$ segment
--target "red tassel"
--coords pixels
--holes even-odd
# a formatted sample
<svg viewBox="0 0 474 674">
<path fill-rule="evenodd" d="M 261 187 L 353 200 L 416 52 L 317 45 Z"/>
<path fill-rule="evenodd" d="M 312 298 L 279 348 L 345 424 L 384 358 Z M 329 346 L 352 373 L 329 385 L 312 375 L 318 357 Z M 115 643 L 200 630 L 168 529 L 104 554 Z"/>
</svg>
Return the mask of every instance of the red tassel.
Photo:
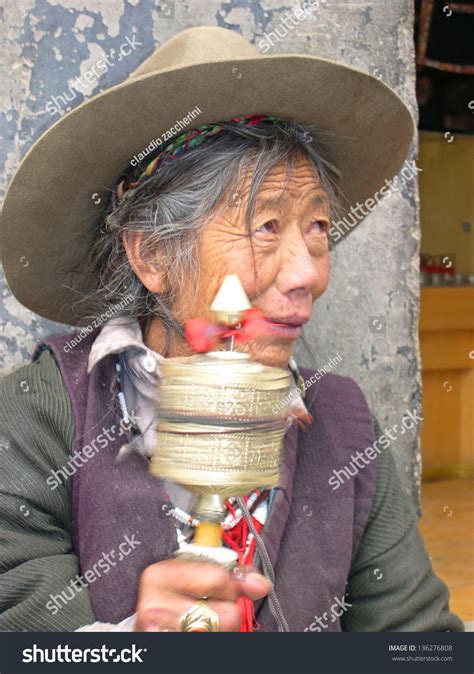
<svg viewBox="0 0 474 674">
<path fill-rule="evenodd" d="M 186 322 L 185 327 L 185 334 L 187 340 L 195 352 L 202 353 L 207 352 L 214 348 L 218 337 L 223 335 L 225 331 L 225 327 L 218 324 L 210 324 L 205 319 L 199 318 L 194 318 Z"/>
<path fill-rule="evenodd" d="M 244 318 L 240 327 L 234 329 L 230 329 L 225 325 L 217 323 L 210 323 L 202 318 L 194 318 L 186 322 L 185 327 L 185 333 L 187 341 L 196 352 L 201 353 L 205 353 L 216 347 L 219 340 L 234 337 L 236 343 L 244 343 L 265 334 L 269 334 L 272 332 L 270 324 L 265 318 L 260 309 L 254 308 L 244 311 Z"/>
</svg>

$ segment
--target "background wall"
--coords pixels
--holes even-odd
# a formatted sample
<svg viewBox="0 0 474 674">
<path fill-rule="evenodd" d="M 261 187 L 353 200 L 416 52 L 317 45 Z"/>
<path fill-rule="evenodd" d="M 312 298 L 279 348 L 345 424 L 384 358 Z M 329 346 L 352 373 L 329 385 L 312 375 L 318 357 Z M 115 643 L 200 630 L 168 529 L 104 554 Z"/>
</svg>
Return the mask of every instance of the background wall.
<svg viewBox="0 0 474 674">
<path fill-rule="evenodd" d="M 151 0 L 6 0 L 2 14 L 1 54 L 4 61 L 0 91 L 4 144 L 1 154 L 2 170 L 0 188 L 4 191 L 21 158 L 35 140 L 62 114 L 53 110 L 73 79 L 85 73 L 100 59 L 111 54 L 113 66 L 67 105 L 74 107 L 83 100 L 126 78 L 157 46 L 182 29 L 197 25 L 216 25 L 239 31 L 259 48 L 271 53 L 302 52 L 338 60 L 372 73 L 386 81 L 416 112 L 413 31 L 413 3 L 409 0 L 363 2 L 359 0 L 307 2 L 313 9 L 310 17 L 287 29 L 282 19 L 300 3 L 289 1 L 282 5 L 281 0 L 178 0 L 166 2 Z M 329 290 L 317 304 L 314 319 L 305 333 L 320 368 L 339 353 L 343 359 L 334 371 L 354 378 L 361 385 L 383 428 L 399 425 L 406 411 L 420 408 L 419 362 L 417 333 L 419 228 L 416 178 L 408 182 L 373 212 L 332 254 L 332 277 Z M 0 362 L 3 373 L 28 360 L 34 343 L 46 334 L 63 331 L 65 327 L 41 319 L 19 305 L 3 283 L 0 313 L 3 338 L 1 345 Z M 391 444 L 407 489 L 415 499 L 420 475 L 417 426 L 401 435 Z M 136 46 L 127 57 L 120 59 L 117 51 L 128 37 Z M 304 349 L 299 348 L 299 361 L 312 366 L 313 362 Z"/>
<path fill-rule="evenodd" d="M 474 173 L 474 136 L 430 131 L 424 131 L 420 133 L 419 164 L 423 170 L 420 176 L 422 244 L 421 252 L 428 255 L 448 256 L 447 264 L 451 263 L 460 275 L 474 274 L 474 233 L 472 225 L 474 221 L 474 192 L 472 188 Z"/>
</svg>

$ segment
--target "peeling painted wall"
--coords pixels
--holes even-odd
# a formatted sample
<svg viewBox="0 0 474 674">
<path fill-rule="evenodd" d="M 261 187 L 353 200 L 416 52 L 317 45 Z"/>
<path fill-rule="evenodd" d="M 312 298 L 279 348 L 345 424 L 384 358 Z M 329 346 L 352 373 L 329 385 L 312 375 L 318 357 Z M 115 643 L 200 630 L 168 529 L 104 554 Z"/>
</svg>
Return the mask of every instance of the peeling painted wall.
<svg viewBox="0 0 474 674">
<path fill-rule="evenodd" d="M 156 47 L 181 30 L 196 25 L 217 25 L 238 31 L 262 49 L 262 41 L 271 30 L 280 36 L 267 53 L 303 52 L 342 61 L 380 76 L 416 111 L 413 42 L 413 9 L 411 0 L 377 0 L 373 2 L 322 0 L 314 14 L 291 29 L 285 28 L 281 18 L 298 3 L 289 1 L 283 5 L 279 0 L 178 0 L 166 2 L 151 0 L 7 0 L 0 11 L 3 24 L 1 39 L 2 60 L 1 115 L 4 143 L 0 149 L 3 168 L 0 184 L 3 193 L 21 158 L 35 140 L 59 117 L 56 106 L 62 107 L 61 96 L 69 92 L 70 101 L 65 100 L 66 110 L 127 77 Z M 314 319 L 305 332 L 319 368 L 339 353 L 343 358 L 335 371 L 352 377 L 360 384 L 383 428 L 401 424 L 405 411 L 420 408 L 420 384 L 417 328 L 418 308 L 418 255 L 419 243 L 417 183 L 415 179 L 380 205 L 332 254 L 332 274 L 329 291 L 317 302 Z M 21 306 L 2 281 L 2 323 L 1 364 L 3 373 L 28 360 L 34 343 L 45 335 L 65 330 L 63 326 L 41 319 Z M 418 427 L 399 435 L 392 445 L 407 489 L 416 499 L 419 477 Z M 107 55 L 113 65 L 81 93 L 68 91 L 72 82 Z M 128 38 L 138 45 L 127 57 L 120 58 L 119 47 Z M 315 365 L 301 346 L 298 351 L 301 364 Z"/>
</svg>

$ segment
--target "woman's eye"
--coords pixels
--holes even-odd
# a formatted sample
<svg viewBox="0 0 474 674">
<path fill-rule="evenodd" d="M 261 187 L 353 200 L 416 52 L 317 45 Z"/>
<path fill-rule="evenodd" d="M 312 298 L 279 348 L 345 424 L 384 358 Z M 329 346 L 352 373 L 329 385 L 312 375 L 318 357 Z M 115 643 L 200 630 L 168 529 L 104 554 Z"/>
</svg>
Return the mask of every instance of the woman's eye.
<svg viewBox="0 0 474 674">
<path fill-rule="evenodd" d="M 318 219 L 320 220 L 316 220 L 312 221 L 311 226 L 316 229 L 319 233 L 327 233 L 329 228 L 329 224 L 326 220 Z"/>
<path fill-rule="evenodd" d="M 270 233 L 273 234 L 277 232 L 277 224 L 276 220 L 271 220 L 264 223 L 257 228 L 256 227 L 255 233 L 262 233 L 266 234 Z"/>
</svg>

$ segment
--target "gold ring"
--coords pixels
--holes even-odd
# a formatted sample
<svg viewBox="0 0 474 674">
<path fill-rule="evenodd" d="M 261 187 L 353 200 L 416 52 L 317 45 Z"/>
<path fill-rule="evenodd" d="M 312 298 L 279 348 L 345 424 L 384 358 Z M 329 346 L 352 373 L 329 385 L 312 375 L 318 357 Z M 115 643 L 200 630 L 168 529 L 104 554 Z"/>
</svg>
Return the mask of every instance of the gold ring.
<svg viewBox="0 0 474 674">
<path fill-rule="evenodd" d="M 179 621 L 180 630 L 183 632 L 215 632 L 219 631 L 219 617 L 216 611 L 215 611 L 210 607 L 205 599 L 200 599 L 187 611 L 183 615 Z"/>
</svg>

